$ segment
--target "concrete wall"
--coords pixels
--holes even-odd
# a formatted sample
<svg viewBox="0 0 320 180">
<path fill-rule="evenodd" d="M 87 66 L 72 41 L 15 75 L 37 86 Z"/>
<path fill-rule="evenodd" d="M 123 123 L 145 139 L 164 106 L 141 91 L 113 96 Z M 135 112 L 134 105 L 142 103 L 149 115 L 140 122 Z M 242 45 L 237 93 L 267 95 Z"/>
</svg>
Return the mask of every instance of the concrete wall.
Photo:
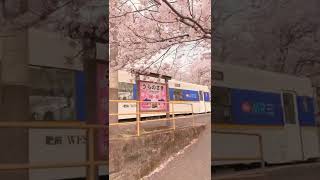
<svg viewBox="0 0 320 180">
<path fill-rule="evenodd" d="M 200 133 L 204 131 L 205 126 L 198 126 L 193 128 L 191 127 L 182 129 L 178 129 L 175 131 L 171 131 L 140 136 L 141 137 L 124 138 L 122 139 L 110 140 L 109 164 L 110 180 L 136 180 L 145 176 L 150 173 L 163 162 L 169 158 L 169 157 L 178 152 L 190 143 L 194 139 L 199 137 Z"/>
</svg>

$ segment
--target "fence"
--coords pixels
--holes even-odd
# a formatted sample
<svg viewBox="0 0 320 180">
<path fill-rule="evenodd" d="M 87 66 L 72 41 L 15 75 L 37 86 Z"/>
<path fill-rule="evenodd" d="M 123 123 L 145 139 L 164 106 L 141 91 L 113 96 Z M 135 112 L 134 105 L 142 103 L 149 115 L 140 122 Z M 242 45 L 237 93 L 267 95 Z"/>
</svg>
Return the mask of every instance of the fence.
<svg viewBox="0 0 320 180">
<path fill-rule="evenodd" d="M 225 134 L 241 136 L 250 136 L 257 137 L 259 142 L 259 155 L 256 157 L 232 157 L 222 158 L 216 157 L 213 155 L 212 154 L 213 161 L 260 161 L 260 162 L 262 169 L 265 165 L 265 163 L 263 155 L 263 151 L 262 136 L 259 134 L 252 133 L 234 132 L 229 132 L 213 131 L 213 133 L 218 134 Z M 213 139 L 214 141 L 214 136 Z"/>
<path fill-rule="evenodd" d="M 95 160 L 95 144 L 94 140 L 95 138 L 94 131 L 97 129 L 105 129 L 108 127 L 104 125 L 90 125 L 82 123 L 51 122 L 0 122 L 0 128 L 45 128 L 49 129 L 54 128 L 77 129 L 83 129 L 87 130 L 87 140 L 88 138 L 87 147 L 87 161 L 83 162 L 77 162 L 55 163 L 37 163 L 29 164 L 31 163 L 11 164 L 0 164 L 0 171 L 17 170 L 28 169 L 44 169 L 57 168 L 78 167 L 87 167 L 87 175 L 86 180 L 95 180 L 97 175 L 95 169 L 100 165 L 108 165 L 108 161 L 101 161 Z"/>
<path fill-rule="evenodd" d="M 114 123 L 110 123 L 109 126 L 122 126 L 134 123 L 136 123 L 136 132 L 137 136 L 141 136 L 141 123 L 161 122 L 162 121 L 172 121 L 172 129 L 175 130 L 176 128 L 176 120 L 179 117 L 175 117 L 175 114 L 180 113 L 191 113 L 192 115 L 192 124 L 194 127 L 195 123 L 194 108 L 193 103 L 188 103 L 180 101 L 176 101 L 162 102 L 160 103 L 164 103 L 169 104 L 169 110 L 167 111 L 147 112 L 141 112 L 139 111 L 140 107 L 140 103 L 155 103 L 153 102 L 140 101 L 132 100 L 111 100 L 108 102 L 113 103 L 135 103 L 136 105 L 136 112 L 134 113 L 112 113 L 108 114 L 111 116 L 130 115 L 135 115 L 136 117 L 136 122 L 126 122 L 118 123 L 120 122 Z M 141 115 L 144 114 L 163 114 L 165 113 L 169 115 L 169 116 L 172 115 L 172 118 L 168 117 L 160 119 L 144 121 L 141 121 Z M 174 104 L 186 104 L 191 106 L 191 110 L 189 111 L 175 111 L 174 106 Z M 172 105 L 171 107 L 170 109 L 170 104 Z"/>
<path fill-rule="evenodd" d="M 86 180 L 95 180 L 97 175 L 96 168 L 100 165 L 108 165 L 108 161 L 101 160 L 95 160 L 95 155 L 96 151 L 95 146 L 95 136 L 94 131 L 98 129 L 105 129 L 109 127 L 105 125 L 91 125 L 79 122 L 38 122 L 34 121 L 28 122 L 23 122 L 15 121 L 13 122 L 0 122 L 0 128 L 25 128 L 29 129 L 33 128 L 37 129 L 54 129 L 58 128 L 65 129 L 84 129 L 87 131 L 86 135 L 88 140 L 86 145 L 87 151 L 87 160 L 83 162 L 77 162 L 43 163 L 30 163 L 0 164 L 0 171 L 20 170 L 25 169 L 29 170 L 32 169 L 43 169 L 58 168 L 81 167 L 86 167 L 87 171 Z M 192 124 L 194 127 L 195 123 L 194 109 L 193 104 L 182 102 L 162 102 L 164 103 L 168 103 L 172 105 L 171 111 L 155 112 L 139 112 L 139 106 L 141 101 L 123 100 L 109 100 L 112 102 L 130 102 L 135 102 L 137 109 L 136 113 L 128 113 L 118 114 L 120 113 L 113 114 L 109 114 L 110 116 L 121 115 L 136 115 L 136 125 L 137 135 L 140 136 L 141 134 L 140 128 L 142 123 L 156 122 L 163 121 L 172 121 L 173 128 L 171 129 L 176 130 L 176 119 L 180 118 L 175 116 L 175 114 L 180 113 L 192 113 Z M 171 118 L 169 117 L 162 119 L 143 121 L 141 121 L 140 116 L 142 114 L 158 114 L 161 113 L 165 113 L 173 116 Z M 186 104 L 190 105 L 191 109 L 190 111 L 174 111 L 174 104 Z M 108 126 L 122 125 L 126 125 L 129 123 L 113 123 Z M 150 103 L 148 102 L 142 102 L 145 103 Z"/>
</svg>

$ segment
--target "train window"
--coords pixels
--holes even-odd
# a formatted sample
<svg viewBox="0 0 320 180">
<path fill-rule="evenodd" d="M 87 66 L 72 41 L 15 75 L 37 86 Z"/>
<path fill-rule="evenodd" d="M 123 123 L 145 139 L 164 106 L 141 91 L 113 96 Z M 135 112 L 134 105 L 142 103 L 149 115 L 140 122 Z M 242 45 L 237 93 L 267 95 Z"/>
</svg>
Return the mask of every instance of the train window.
<svg viewBox="0 0 320 180">
<path fill-rule="evenodd" d="M 123 100 L 132 100 L 134 99 L 134 95 L 133 92 L 134 94 L 133 88 L 134 90 L 134 84 L 122 82 L 119 82 L 118 85 L 118 99 Z"/>
<path fill-rule="evenodd" d="M 173 99 L 178 101 L 182 101 L 183 99 L 183 90 L 181 89 L 174 89 Z"/>
<path fill-rule="evenodd" d="M 309 112 L 308 98 L 307 97 L 303 97 L 303 102 L 302 100 L 303 106 L 303 111 L 305 112 Z"/>
<path fill-rule="evenodd" d="M 293 94 L 289 93 L 283 93 L 283 98 L 284 110 L 284 114 L 285 122 L 288 124 L 296 124 L 295 111 L 295 107 L 294 98 Z"/>
<path fill-rule="evenodd" d="M 208 92 L 204 92 L 204 100 L 208 102 L 210 101 L 210 93 Z"/>
<path fill-rule="evenodd" d="M 214 87 L 213 90 L 213 104 L 216 105 L 220 105 L 227 106 L 231 105 L 231 97 L 230 90 L 229 88 L 219 87 Z"/>
<path fill-rule="evenodd" d="M 214 118 L 213 120 L 214 122 L 223 123 L 229 123 L 232 121 L 231 114 L 231 95 L 230 90 L 229 88 L 219 87 L 213 87 L 213 95 L 212 93 L 213 101 L 213 109 L 214 113 L 213 114 Z"/>
<path fill-rule="evenodd" d="M 214 80 L 223 80 L 224 78 L 224 73 L 219 71 L 215 71 L 214 69 L 213 74 L 213 76 L 212 76 Z"/>
<path fill-rule="evenodd" d="M 320 87 L 316 87 L 316 96 L 320 97 Z"/>
<path fill-rule="evenodd" d="M 199 91 L 200 102 L 201 101 L 203 101 L 204 100 L 203 91 Z"/>
<path fill-rule="evenodd" d="M 31 89 L 29 98 L 31 118 L 33 120 L 74 120 L 76 115 L 75 114 L 75 107 L 74 103 L 75 95 L 75 86 L 74 71 L 58 69 L 51 68 L 37 67 L 33 66 L 29 68 L 30 74 L 30 81 Z"/>
</svg>

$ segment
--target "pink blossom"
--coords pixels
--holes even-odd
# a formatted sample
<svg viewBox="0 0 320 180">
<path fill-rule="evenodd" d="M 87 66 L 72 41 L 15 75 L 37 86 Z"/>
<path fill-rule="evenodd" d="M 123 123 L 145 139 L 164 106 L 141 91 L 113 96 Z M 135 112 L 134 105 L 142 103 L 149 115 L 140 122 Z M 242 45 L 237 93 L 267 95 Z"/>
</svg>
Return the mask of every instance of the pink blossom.
<svg viewBox="0 0 320 180">
<path fill-rule="evenodd" d="M 208 49 L 211 49 L 211 17 L 210 0 L 180 0 L 173 2 L 165 0 L 158 0 L 159 4 L 146 0 L 124 1 L 126 0 L 111 0 L 109 14 L 111 24 L 114 24 L 110 28 L 110 44 L 116 44 L 117 52 L 116 57 L 110 57 L 111 61 L 116 61 L 119 63 L 111 63 L 113 68 L 117 69 L 128 68 L 133 68 L 130 64 L 135 64 L 134 68 L 145 70 L 152 68 L 163 73 L 170 71 L 172 66 L 165 63 L 160 66 L 159 63 L 162 59 L 154 60 L 153 56 L 160 54 L 169 49 L 177 45 L 186 46 L 191 42 L 202 42 L 198 45 Z"/>
</svg>

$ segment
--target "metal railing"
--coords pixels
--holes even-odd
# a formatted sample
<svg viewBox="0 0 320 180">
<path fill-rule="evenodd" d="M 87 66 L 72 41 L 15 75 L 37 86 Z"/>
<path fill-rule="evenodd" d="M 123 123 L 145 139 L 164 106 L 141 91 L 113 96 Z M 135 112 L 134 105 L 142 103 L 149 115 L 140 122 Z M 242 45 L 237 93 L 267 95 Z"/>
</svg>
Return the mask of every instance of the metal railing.
<svg viewBox="0 0 320 180">
<path fill-rule="evenodd" d="M 0 164 L 0 171 L 17 170 L 28 169 L 26 170 L 35 169 L 42 169 L 59 168 L 82 167 L 87 167 L 87 171 L 86 180 L 95 180 L 97 175 L 96 168 L 100 165 L 108 165 L 108 160 L 95 160 L 95 140 L 94 142 L 95 136 L 94 131 L 97 129 L 105 129 L 108 127 L 105 125 L 89 125 L 84 123 L 62 122 L 34 122 L 36 121 L 28 122 L 20 122 L 16 121 L 14 122 L 0 122 L 0 128 L 25 128 L 32 129 L 30 128 L 53 129 L 57 128 L 72 129 L 84 129 L 88 132 L 86 134 L 88 138 L 87 144 L 86 149 L 87 147 L 87 160 L 83 162 L 69 162 L 61 163 L 63 162 L 55 163 L 30 163 Z"/>
<path fill-rule="evenodd" d="M 264 168 L 265 166 L 265 161 L 263 155 L 263 148 L 262 137 L 260 134 L 252 133 L 236 132 L 232 132 L 216 131 L 212 131 L 213 133 L 218 134 L 223 134 L 236 135 L 253 136 L 257 137 L 259 142 L 258 148 L 259 150 L 259 155 L 256 157 L 229 157 L 225 158 L 225 157 L 222 158 L 216 157 L 213 155 L 212 154 L 213 161 L 260 161 L 261 168 Z"/>
<path fill-rule="evenodd" d="M 26 121 L 13 121 L 11 122 L 0 122 L 0 129 L 5 128 L 16 128 L 39 129 L 83 129 L 87 131 L 86 135 L 88 140 L 86 143 L 86 150 L 87 154 L 86 161 L 72 162 L 59 162 L 51 163 L 47 162 L 39 163 L 6 163 L 0 164 L 0 171 L 22 170 L 39 169 L 64 168 L 77 167 L 86 167 L 87 169 L 86 180 L 95 180 L 98 175 L 96 169 L 99 165 L 108 165 L 108 160 L 96 160 L 95 137 L 95 130 L 100 129 L 107 130 L 108 126 L 106 125 L 98 125 L 88 124 L 80 122 L 72 122 L 38 121 Z M 169 103 L 169 110 L 172 103 L 172 112 L 167 111 L 157 112 L 139 112 L 139 107 L 140 103 L 150 103 L 142 101 L 122 100 L 110 100 L 110 102 L 115 102 L 136 103 L 136 113 L 110 114 L 110 116 L 119 115 L 136 115 L 136 122 L 137 135 L 140 136 L 141 134 L 140 127 L 141 129 L 141 123 L 147 123 L 163 121 L 172 121 L 172 129 L 175 130 L 176 128 L 176 119 L 180 119 L 174 115 L 177 113 L 188 113 L 192 114 L 192 124 L 194 127 L 195 123 L 194 108 L 192 103 L 182 102 L 160 102 L 163 103 Z M 163 113 L 167 113 L 173 117 L 154 120 L 142 121 L 140 119 L 140 114 L 160 114 Z M 174 104 L 185 104 L 190 105 L 191 109 L 190 111 L 174 111 Z M 132 124 L 132 122 L 128 122 L 124 123 L 114 123 L 108 125 L 110 126 L 121 125 L 125 125 Z"/>
<path fill-rule="evenodd" d="M 136 116 L 136 121 L 134 122 L 124 122 L 110 123 L 109 126 L 121 126 L 136 123 L 136 135 L 139 136 L 142 134 L 141 131 L 141 123 L 161 122 L 162 121 L 172 121 L 172 129 L 175 130 L 176 128 L 176 119 L 180 119 L 183 117 L 175 117 L 175 114 L 180 113 L 191 114 L 192 116 L 192 125 L 194 128 L 195 122 L 195 120 L 193 103 L 180 101 L 159 102 L 155 102 L 158 103 L 162 103 L 169 104 L 169 108 L 168 111 L 147 112 L 140 112 L 140 103 L 156 103 L 154 102 L 147 101 L 127 100 L 109 100 L 110 103 L 135 103 L 136 105 L 136 112 L 134 113 L 110 113 L 109 116 L 134 115 Z M 168 116 L 172 115 L 172 117 L 168 117 L 160 119 L 141 121 L 141 115 L 144 114 L 155 114 L 153 115 L 165 114 L 163 113 L 170 115 Z M 184 104 L 192 106 L 190 111 L 175 111 L 174 108 L 174 104 Z M 170 112 L 170 103 L 172 107 Z"/>
</svg>

